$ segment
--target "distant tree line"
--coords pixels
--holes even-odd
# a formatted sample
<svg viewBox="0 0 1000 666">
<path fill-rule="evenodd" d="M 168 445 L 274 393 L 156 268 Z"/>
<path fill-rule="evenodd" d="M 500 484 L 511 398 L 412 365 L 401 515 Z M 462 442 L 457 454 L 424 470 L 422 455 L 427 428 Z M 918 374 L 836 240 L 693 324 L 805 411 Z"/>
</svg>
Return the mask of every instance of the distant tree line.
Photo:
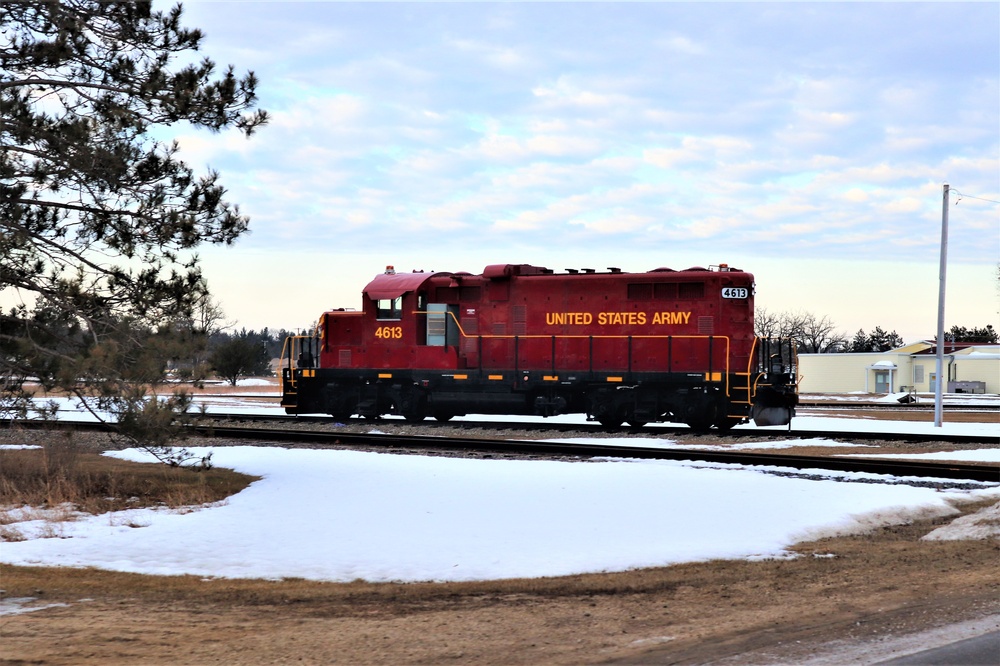
<svg viewBox="0 0 1000 666">
<path fill-rule="evenodd" d="M 953 326 L 949 331 L 945 333 L 945 340 L 951 342 L 971 342 L 995 344 L 1000 340 L 1000 336 L 990 323 L 983 327 L 977 327 L 967 328 L 963 326 Z M 934 339 L 936 342 L 936 335 Z"/>
<path fill-rule="evenodd" d="M 273 373 L 270 367 L 271 361 L 280 356 L 285 338 L 295 334 L 283 328 L 275 332 L 266 327 L 260 331 L 243 329 L 232 332 L 217 330 L 210 334 L 207 341 L 207 368 L 221 378 L 235 385 L 240 377 L 256 377 L 271 376 Z"/>
<path fill-rule="evenodd" d="M 760 338 L 783 338 L 793 340 L 798 353 L 839 353 L 882 352 L 904 346 L 903 338 L 894 330 L 888 331 L 877 325 L 870 333 L 861 328 L 849 339 L 837 330 L 833 321 L 828 317 L 806 312 L 771 312 L 759 306 L 755 311 L 754 332 Z M 946 341 L 998 344 L 998 334 L 991 324 L 984 327 L 969 327 L 954 325 L 945 335 Z"/>
<path fill-rule="evenodd" d="M 861 352 L 882 352 L 901 347 L 904 343 L 903 339 L 895 330 L 887 332 L 877 325 L 870 333 L 866 333 L 863 329 L 859 329 L 850 342 L 839 351 L 856 353 Z"/>
</svg>

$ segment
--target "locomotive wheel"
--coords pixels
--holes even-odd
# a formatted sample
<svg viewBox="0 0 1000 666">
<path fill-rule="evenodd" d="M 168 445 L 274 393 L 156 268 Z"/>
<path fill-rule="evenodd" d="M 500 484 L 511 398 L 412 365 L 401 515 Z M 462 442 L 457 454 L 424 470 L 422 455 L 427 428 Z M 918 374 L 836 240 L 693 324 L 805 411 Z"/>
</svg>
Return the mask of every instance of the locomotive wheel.
<svg viewBox="0 0 1000 666">
<path fill-rule="evenodd" d="M 636 410 L 631 406 L 626 413 L 627 415 L 625 421 L 630 427 L 636 428 L 640 428 L 646 425 L 649 422 L 636 416 Z"/>
<path fill-rule="evenodd" d="M 440 422 L 446 422 L 452 419 L 454 415 L 452 414 L 446 413 L 440 412 L 442 413 L 435 413 L 434 416 L 435 419 Z"/>
<path fill-rule="evenodd" d="M 413 423 L 417 423 L 422 422 L 426 417 L 422 414 L 411 414 L 413 413 L 404 415 L 404 419 L 408 422 Z"/>
<path fill-rule="evenodd" d="M 597 419 L 600 424 L 604 427 L 609 428 L 617 428 L 621 426 L 625 419 L 617 416 L 604 416 Z"/>
</svg>

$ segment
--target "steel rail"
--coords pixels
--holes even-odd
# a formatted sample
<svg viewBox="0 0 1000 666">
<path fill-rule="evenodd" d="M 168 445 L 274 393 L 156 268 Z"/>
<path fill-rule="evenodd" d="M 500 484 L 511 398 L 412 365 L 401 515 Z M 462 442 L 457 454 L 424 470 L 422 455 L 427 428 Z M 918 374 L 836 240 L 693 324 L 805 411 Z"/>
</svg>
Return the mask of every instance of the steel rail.
<svg viewBox="0 0 1000 666">
<path fill-rule="evenodd" d="M 618 444 L 583 444 L 548 441 L 360 433 L 337 430 L 312 430 L 234 427 L 211 424 L 196 424 L 188 427 L 193 434 L 210 437 L 337 446 L 348 445 L 390 449 L 427 449 L 506 453 L 555 457 L 603 457 L 672 460 L 688 460 L 739 465 L 788 467 L 800 470 L 818 470 L 867 473 L 909 477 L 935 478 L 1000 483 L 1000 464 L 905 460 L 868 457 L 814 456 L 736 451 L 711 451 L 677 448 L 639 447 Z M 30 428 L 53 427 L 60 429 L 79 428 L 94 430 L 113 430 L 113 425 L 98 423 L 20 421 L 19 425 Z"/>
<path fill-rule="evenodd" d="M 382 448 L 418 448 L 541 455 L 556 457 L 603 457 L 671 460 L 685 460 L 744 465 L 790 467 L 801 470 L 809 469 L 965 480 L 1000 483 L 1000 465 L 990 463 L 978 464 L 936 461 L 932 462 L 870 458 L 852 458 L 833 456 L 805 456 L 790 454 L 754 453 L 742 451 L 711 451 L 671 448 L 637 447 L 618 444 L 582 444 L 527 440 L 496 440 L 408 435 L 366 434 L 339 431 L 285 430 L 207 426 L 194 426 L 195 431 L 205 436 L 336 445 L 360 445 Z"/>
<path fill-rule="evenodd" d="M 933 411 L 935 404 L 926 402 L 916 403 L 892 403 L 862 402 L 840 403 L 825 401 L 800 400 L 796 410 L 845 411 L 857 411 L 861 410 L 878 411 L 893 411 L 912 412 Z M 978 411 L 996 413 L 1000 413 L 1000 405 L 996 404 L 977 405 L 973 404 L 945 405 L 945 411 Z"/>
<path fill-rule="evenodd" d="M 856 411 L 860 410 L 918 412 L 927 411 L 933 412 L 935 404 L 924 399 L 917 402 L 908 403 L 863 401 L 838 402 L 834 400 L 819 400 L 804 398 L 800 395 L 800 400 L 797 407 L 801 409 L 814 410 L 829 410 Z M 970 411 L 976 412 L 980 411 L 1000 414 L 1000 402 L 991 402 L 987 404 L 944 404 L 945 411 L 961 412 Z M 270 400 L 276 405 L 281 397 L 272 393 L 252 394 L 208 393 L 199 393 L 194 397 L 201 398 L 232 398 L 236 397 L 259 400 Z M 973 398 L 976 394 L 970 394 Z"/>
<path fill-rule="evenodd" d="M 719 439 L 738 439 L 749 437 L 768 439 L 786 439 L 790 438 L 901 442 L 915 443 L 934 442 L 961 444 L 981 444 L 1000 448 L 1000 436 L 987 434 L 907 433 L 838 431 L 833 430 L 759 429 L 746 430 L 739 427 L 726 431 L 713 430 L 706 432 L 696 431 L 685 425 L 653 424 L 640 427 L 621 426 L 617 428 L 610 428 L 594 423 L 566 423 L 462 420 L 443 422 L 429 420 L 418 423 L 410 423 L 400 418 L 372 419 L 357 418 L 345 422 L 352 425 L 396 425 L 422 429 L 431 432 L 441 429 L 455 430 L 520 431 L 527 433 L 576 433 L 602 435 L 660 436 L 664 435 L 707 436 Z M 296 423 L 304 425 L 329 425 L 343 422 L 324 415 L 270 415 L 264 414 L 214 413 L 206 416 L 196 415 L 197 423 Z M 0 420 L 0 427 L 13 423 L 25 428 L 60 427 L 64 424 L 85 429 L 90 425 L 99 430 L 106 428 L 92 422 L 63 420 L 56 422 L 29 420 Z"/>
<path fill-rule="evenodd" d="M 762 430 L 758 429 L 749 430 L 738 427 L 728 431 L 711 430 L 707 433 L 700 433 L 685 425 L 653 424 L 638 428 L 627 426 L 610 428 L 594 423 L 565 423 L 461 420 L 441 423 L 430 420 L 417 423 L 410 423 L 398 418 L 384 419 L 351 419 L 348 423 L 374 426 L 378 424 L 402 425 L 433 431 L 437 429 L 520 430 L 527 432 L 551 432 L 555 433 L 574 432 L 598 434 L 663 435 L 706 435 L 723 439 L 737 439 L 745 437 L 758 437 L 770 439 L 804 438 L 845 439 L 864 441 L 935 442 L 1000 446 L 1000 435 L 974 434 L 858 432 L 851 431 L 779 429 Z M 215 421 L 298 423 L 309 424 L 338 423 L 332 417 L 320 415 L 304 416 L 245 414 L 212 414 L 207 417 Z"/>
</svg>

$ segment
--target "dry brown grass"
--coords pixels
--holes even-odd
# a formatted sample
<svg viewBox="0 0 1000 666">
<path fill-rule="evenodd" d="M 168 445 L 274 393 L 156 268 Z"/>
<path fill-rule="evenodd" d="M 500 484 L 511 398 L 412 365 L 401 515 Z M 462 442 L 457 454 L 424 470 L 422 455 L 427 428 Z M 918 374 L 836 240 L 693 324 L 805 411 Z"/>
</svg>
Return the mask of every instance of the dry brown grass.
<svg viewBox="0 0 1000 666">
<path fill-rule="evenodd" d="M 249 378 L 257 380 L 264 380 L 268 384 L 260 384 L 232 386 L 228 382 L 219 380 L 211 380 L 203 382 L 176 382 L 160 384 L 155 387 L 157 394 L 169 394 L 175 391 L 194 395 L 275 393 L 280 390 L 280 377 L 267 377 L 265 378 Z M 70 395 L 65 391 L 44 392 L 37 384 L 27 383 L 23 387 L 25 391 L 39 399 L 58 397 L 66 397 Z M 147 390 L 153 393 L 153 387 L 149 386 Z"/>
<path fill-rule="evenodd" d="M 0 450 L 0 506 L 15 507 L 29 506 L 51 508 L 69 504 L 78 511 L 96 514 L 123 509 L 156 506 L 180 507 L 220 501 L 238 492 L 257 478 L 224 469 L 195 470 L 120 460 L 81 449 L 71 438 L 54 434 L 38 449 Z"/>
</svg>

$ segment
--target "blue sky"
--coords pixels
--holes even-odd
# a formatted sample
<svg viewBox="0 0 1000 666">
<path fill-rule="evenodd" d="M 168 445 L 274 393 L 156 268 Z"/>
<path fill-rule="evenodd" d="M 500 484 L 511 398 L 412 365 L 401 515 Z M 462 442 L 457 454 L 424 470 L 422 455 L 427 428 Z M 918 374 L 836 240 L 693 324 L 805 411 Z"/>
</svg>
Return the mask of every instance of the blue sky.
<svg viewBox="0 0 1000 666">
<path fill-rule="evenodd" d="M 235 3 L 185 2 L 185 24 L 205 31 L 204 55 L 259 75 L 261 104 L 274 119 L 252 139 L 179 130 L 183 156 L 193 167 L 219 169 L 231 198 L 252 218 L 252 233 L 232 248 L 203 250 L 206 273 L 229 317 L 250 328 L 307 326 L 327 307 L 359 307 L 361 287 L 385 267 L 477 272 L 491 263 L 535 263 L 553 268 L 618 266 L 630 270 L 730 263 L 757 274 L 758 304 L 772 311 L 806 311 L 829 316 L 849 335 L 861 327 L 896 329 L 909 341 L 935 332 L 943 183 L 968 196 L 950 208 L 948 325 L 999 325 L 996 267 L 1000 254 L 1000 134 L 1000 6 L 996 3 L 696 3 Z"/>
</svg>

